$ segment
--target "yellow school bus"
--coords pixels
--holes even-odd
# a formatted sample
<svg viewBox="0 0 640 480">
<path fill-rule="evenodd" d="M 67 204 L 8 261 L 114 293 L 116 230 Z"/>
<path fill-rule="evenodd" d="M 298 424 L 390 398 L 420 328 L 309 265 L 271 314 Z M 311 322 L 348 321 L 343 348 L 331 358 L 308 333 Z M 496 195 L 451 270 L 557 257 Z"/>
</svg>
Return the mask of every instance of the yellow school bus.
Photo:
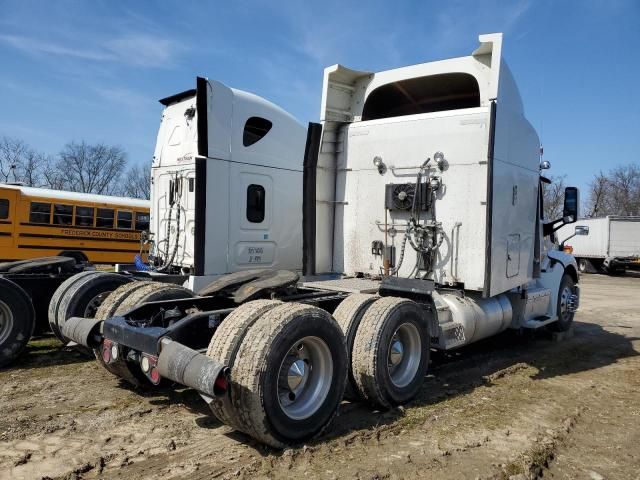
<svg viewBox="0 0 640 480">
<path fill-rule="evenodd" d="M 133 263 L 135 255 L 141 252 L 140 242 L 141 232 L 149 229 L 150 202 L 145 200 L 61 191 L 15 185 L 0 184 L 0 261 L 21 260 L 60 254 L 99 264 Z"/>
</svg>

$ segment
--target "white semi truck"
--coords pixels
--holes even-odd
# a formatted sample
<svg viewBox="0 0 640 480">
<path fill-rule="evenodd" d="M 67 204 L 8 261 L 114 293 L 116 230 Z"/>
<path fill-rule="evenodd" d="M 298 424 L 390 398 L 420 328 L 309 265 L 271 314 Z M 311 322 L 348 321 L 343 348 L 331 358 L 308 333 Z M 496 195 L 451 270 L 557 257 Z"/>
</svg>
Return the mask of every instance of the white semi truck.
<svg viewBox="0 0 640 480">
<path fill-rule="evenodd" d="M 559 229 L 557 233 L 558 240 L 563 243 L 565 248 L 569 249 L 576 259 L 580 272 L 594 273 L 600 271 L 612 274 L 620 273 L 628 269 L 636 270 L 640 269 L 640 217 L 628 216 L 608 216 L 599 218 L 580 219 L 575 227 L 571 226 L 565 226 Z"/>
<path fill-rule="evenodd" d="M 68 317 L 61 328 L 67 337 L 94 350 L 100 362 L 112 372 L 136 384 L 157 385 L 164 378 L 197 389 L 220 420 L 274 448 L 303 442 L 325 430 L 345 395 L 385 409 L 411 400 L 422 386 L 432 348 L 450 350 L 509 329 L 570 329 L 579 299 L 577 262 L 550 240 L 555 230 L 578 219 L 578 191 L 567 187 L 563 219 L 544 219 L 540 183 L 539 140 L 525 115 L 516 84 L 501 54 L 502 34 L 480 35 L 480 46 L 469 56 L 379 72 L 354 71 L 338 65 L 325 69 L 320 124 L 309 124 L 306 144 L 287 135 L 300 131 L 290 117 L 269 103 L 200 78 L 195 92 L 169 99 L 161 137 L 172 146 L 173 125 L 181 125 L 190 148 L 156 149 L 156 172 L 167 166 L 166 181 L 153 187 L 157 199 L 165 195 L 164 211 L 153 222 L 163 232 L 162 217 L 169 226 L 164 247 L 159 245 L 160 264 L 178 264 L 197 277 L 231 271 L 198 290 L 152 282 L 131 282 L 115 290 L 101 305 L 95 318 Z M 286 239 L 274 246 L 269 269 L 250 269 L 251 261 L 237 262 L 256 254 L 241 242 L 269 242 L 279 233 Z M 295 255 L 287 271 L 281 248 L 294 244 L 301 228 L 303 278 L 295 270 Z M 242 158 L 244 131 L 252 117 L 263 118 L 252 132 L 253 154 Z M 193 246 L 172 252 L 172 238 L 179 231 L 194 237 Z M 278 132 L 280 154 L 266 157 L 261 148 L 272 133 Z M 254 219 L 267 219 L 279 228 L 253 236 Z M 173 232 L 169 215 L 172 206 L 187 221 Z M 247 104 L 238 122 L 230 96 Z M 181 200 L 192 177 L 194 202 Z M 284 184 L 277 183 L 276 168 L 292 174 Z M 184 161 L 185 168 L 176 176 L 173 170 Z M 289 200 L 276 203 L 283 192 Z M 301 220 L 296 228 L 288 219 Z"/>
</svg>

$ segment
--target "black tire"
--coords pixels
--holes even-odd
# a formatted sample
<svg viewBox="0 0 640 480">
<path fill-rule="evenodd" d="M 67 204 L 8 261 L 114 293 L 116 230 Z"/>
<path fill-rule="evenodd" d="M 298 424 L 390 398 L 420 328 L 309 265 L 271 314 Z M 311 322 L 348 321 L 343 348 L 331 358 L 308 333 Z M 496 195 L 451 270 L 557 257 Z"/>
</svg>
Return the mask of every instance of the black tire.
<svg viewBox="0 0 640 480">
<path fill-rule="evenodd" d="M 146 286 L 153 284 L 155 282 L 149 281 L 133 281 L 131 282 L 120 286 L 109 295 L 100 306 L 97 311 L 95 317 L 96 319 L 105 320 L 114 316 L 115 316 L 118 309 L 125 300 L 136 291 Z"/>
<path fill-rule="evenodd" d="M 101 272 L 91 272 L 94 274 L 84 276 L 73 282 L 60 299 L 56 319 L 56 324 L 59 331 L 64 339 L 63 329 L 65 321 L 71 317 L 76 317 L 93 318 L 97 312 L 100 305 L 106 298 L 109 294 L 123 284 L 131 282 L 131 279 L 123 275 L 113 273 Z"/>
<path fill-rule="evenodd" d="M 156 301 L 181 299 L 194 297 L 195 293 L 189 289 L 178 285 L 158 282 L 152 282 L 130 293 L 118 307 L 115 312 L 115 315 L 122 315 L 144 303 Z"/>
<path fill-rule="evenodd" d="M 4 278 L 0 278 L 0 368 L 10 364 L 23 352 L 33 333 L 36 321 L 34 308 L 30 297 L 20 286 Z"/>
<path fill-rule="evenodd" d="M 362 318 L 369 307 L 379 298 L 376 295 L 364 294 L 351 294 L 340 303 L 334 312 L 333 315 L 340 326 L 345 337 L 348 356 L 348 365 L 351 365 L 353 346 L 357 330 L 360 324 Z M 352 369 L 349 367 L 348 376 L 348 381 L 345 390 L 345 398 L 352 400 L 358 400 L 360 397 L 355 380 L 352 373 Z"/>
<path fill-rule="evenodd" d="M 191 298 L 196 295 L 190 290 L 181 286 L 148 281 L 140 281 L 124 285 L 110 294 L 96 314 L 96 318 L 104 320 L 117 315 L 123 315 L 137 306 L 147 302 L 187 298 Z M 107 371 L 137 387 L 152 386 L 138 364 L 131 363 L 124 359 L 111 364 L 106 364 L 99 349 L 95 349 L 94 353 L 99 364 L 103 366 Z"/>
<path fill-rule="evenodd" d="M 322 433 L 328 426 L 335 415 L 343 396 L 347 375 L 347 358 L 346 347 L 340 327 L 330 314 L 319 308 L 307 305 L 288 303 L 276 307 L 265 313 L 249 328 L 236 356 L 234 369 L 231 373 L 231 398 L 240 430 L 261 442 L 276 448 L 282 448 L 291 444 L 299 444 Z M 283 385 L 282 367 L 289 374 L 292 366 L 283 367 L 293 351 L 299 354 L 302 350 L 312 354 L 304 369 L 306 378 L 299 383 L 303 389 L 296 398 L 284 395 L 292 404 L 284 407 L 281 402 L 282 392 L 277 389 Z M 304 409 L 294 413 L 297 407 Z"/>
<path fill-rule="evenodd" d="M 588 259 L 583 258 L 579 258 L 577 262 L 578 264 L 578 269 L 580 273 L 590 273 L 593 269 L 593 267 Z"/>
<path fill-rule="evenodd" d="M 51 330 L 60 341 L 65 344 L 68 342 L 59 329 L 57 323 L 57 317 L 61 299 L 64 295 L 74 283 L 90 275 L 94 275 L 100 272 L 88 271 L 86 272 L 82 272 L 66 279 L 55 291 L 49 303 L 48 312 L 48 321 Z"/>
<path fill-rule="evenodd" d="M 207 353 L 208 356 L 215 359 L 220 363 L 228 367 L 233 371 L 237 352 L 245 337 L 248 328 L 256 322 L 263 314 L 277 306 L 283 303 L 276 300 L 256 300 L 241 305 L 225 318 L 212 337 Z M 209 405 L 215 416 L 222 422 L 235 428 L 239 428 L 236 419 L 237 415 L 231 402 L 230 389 L 221 397 L 215 397 Z"/>
<path fill-rule="evenodd" d="M 549 324 L 549 330 L 557 332 L 563 332 L 568 330 L 571 328 L 575 314 L 566 310 L 566 298 L 562 296 L 564 291 L 566 296 L 567 295 L 573 294 L 575 285 L 573 278 L 569 275 L 565 273 L 562 278 L 559 288 L 556 309 L 558 317 L 558 321 Z"/>
<path fill-rule="evenodd" d="M 392 297 L 384 297 L 375 301 L 364 314 L 355 337 L 351 366 L 353 374 L 360 396 L 375 407 L 388 408 L 410 401 L 420 389 L 428 367 L 430 342 L 429 323 L 424 310 L 416 303 L 407 299 Z M 401 341 L 401 345 L 406 344 L 405 353 L 394 356 L 399 363 L 394 367 L 389 366 L 393 346 L 397 345 L 396 341 Z"/>
</svg>

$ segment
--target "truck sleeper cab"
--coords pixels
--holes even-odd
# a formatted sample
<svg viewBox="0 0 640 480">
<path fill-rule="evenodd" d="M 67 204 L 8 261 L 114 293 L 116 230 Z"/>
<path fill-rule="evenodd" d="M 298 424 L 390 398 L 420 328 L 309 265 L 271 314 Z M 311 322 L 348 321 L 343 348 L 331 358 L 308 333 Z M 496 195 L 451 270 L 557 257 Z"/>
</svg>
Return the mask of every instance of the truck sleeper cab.
<svg viewBox="0 0 640 480">
<path fill-rule="evenodd" d="M 302 210 L 303 278 L 283 270 L 247 270 L 220 277 L 198 292 L 184 291 L 178 298 L 138 296 L 126 309 L 113 309 L 95 320 L 73 318 L 64 326 L 67 336 L 94 349 L 107 369 L 123 377 L 157 384 L 162 376 L 199 390 L 218 419 L 275 448 L 301 443 L 324 431 L 344 395 L 384 409 L 407 402 L 417 395 L 428 367 L 430 348 L 454 349 L 510 328 L 569 330 L 578 304 L 576 261 L 551 243 L 548 235 L 560 224 L 577 219 L 577 189 L 566 189 L 564 218 L 547 224 L 542 217 L 537 135 L 525 118 L 516 85 L 501 56 L 502 34 L 481 35 L 481 45 L 471 56 L 374 73 L 353 71 L 337 65 L 325 70 L 320 124 L 309 125 L 304 155 Z M 113 293 L 107 301 L 113 305 L 134 297 L 133 284 Z"/>
<path fill-rule="evenodd" d="M 181 273 L 189 276 L 188 285 L 197 290 L 218 276 L 245 269 L 266 268 L 301 269 L 301 211 L 289 208 L 302 202 L 302 158 L 304 153 L 305 129 L 289 114 L 275 105 L 253 94 L 230 88 L 216 81 L 197 77 L 196 88 L 159 100 L 164 107 L 153 160 L 151 225 L 153 236 L 155 268 L 161 272 Z"/>
</svg>

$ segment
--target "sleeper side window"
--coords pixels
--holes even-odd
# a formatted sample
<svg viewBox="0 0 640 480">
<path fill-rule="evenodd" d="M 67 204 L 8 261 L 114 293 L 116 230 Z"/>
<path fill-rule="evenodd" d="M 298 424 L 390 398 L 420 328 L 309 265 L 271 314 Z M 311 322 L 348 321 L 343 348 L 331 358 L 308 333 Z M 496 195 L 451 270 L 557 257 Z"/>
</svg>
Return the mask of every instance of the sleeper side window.
<svg viewBox="0 0 640 480">
<path fill-rule="evenodd" d="M 254 144 L 260 140 L 269 132 L 272 127 L 272 122 L 266 119 L 259 117 L 250 117 L 245 124 L 243 134 L 243 145 L 247 147 Z"/>
<path fill-rule="evenodd" d="M 73 213 L 73 206 L 71 205 L 54 204 L 53 211 L 54 211 L 53 220 L 53 224 L 58 225 L 72 225 Z"/>
<path fill-rule="evenodd" d="M 0 220 L 4 220 L 8 219 L 9 215 L 9 200 L 7 199 L 0 199 Z"/>
<path fill-rule="evenodd" d="M 113 228 L 114 222 L 114 211 L 115 210 L 111 209 L 97 208 L 96 225 L 97 228 Z"/>
<path fill-rule="evenodd" d="M 250 184 L 247 189 L 247 203 L 246 212 L 247 220 L 252 223 L 263 223 L 265 216 L 265 190 L 263 186 L 255 184 Z"/>
<path fill-rule="evenodd" d="M 42 202 L 32 202 L 30 208 L 30 222 L 33 223 L 50 224 L 50 218 L 51 204 Z"/>
</svg>

